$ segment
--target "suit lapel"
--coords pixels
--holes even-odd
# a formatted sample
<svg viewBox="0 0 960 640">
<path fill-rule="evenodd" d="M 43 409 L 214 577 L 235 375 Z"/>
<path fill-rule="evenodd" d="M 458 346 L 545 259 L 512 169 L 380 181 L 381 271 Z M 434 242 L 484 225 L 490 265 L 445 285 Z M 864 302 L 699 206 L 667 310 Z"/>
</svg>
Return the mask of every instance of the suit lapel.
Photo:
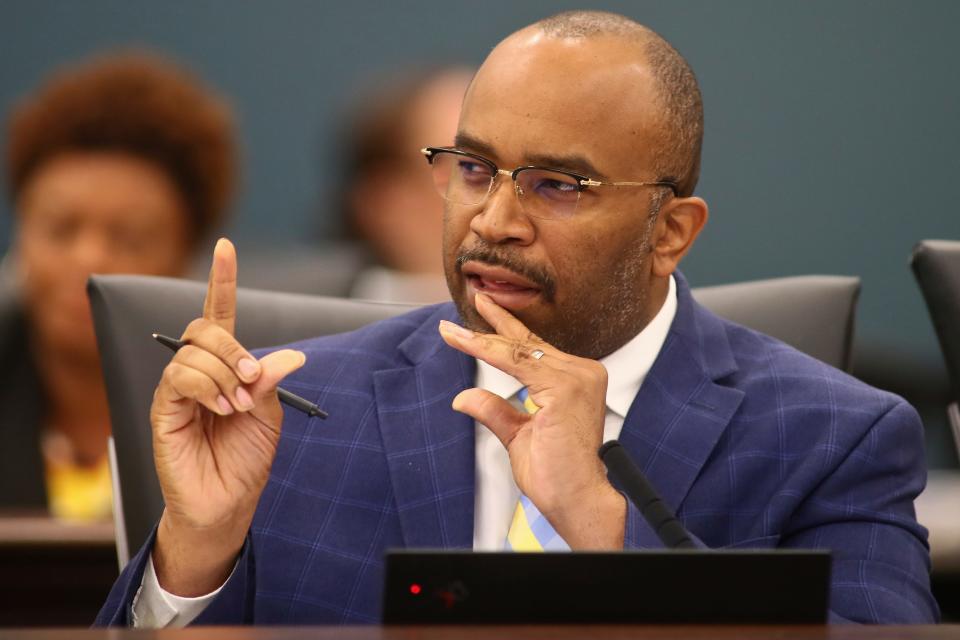
<svg viewBox="0 0 960 640">
<path fill-rule="evenodd" d="M 693 301 L 685 281 L 679 272 L 676 276 L 678 301 L 677 315 L 659 355 L 629 410 L 619 439 L 669 506 L 677 511 L 743 399 L 742 391 L 719 385 L 715 381 L 732 373 L 737 369 L 722 321 Z"/>
<path fill-rule="evenodd" d="M 411 366 L 379 371 L 373 375 L 379 423 L 405 544 L 409 547 L 471 548 L 473 539 L 474 486 L 475 479 L 474 423 L 471 418 L 452 410 L 451 401 L 463 389 L 473 386 L 475 363 L 473 359 L 445 345 L 439 337 L 437 326 L 441 318 L 457 321 L 457 317 L 452 305 L 444 305 L 400 345 L 400 350 L 412 362 Z"/>
</svg>

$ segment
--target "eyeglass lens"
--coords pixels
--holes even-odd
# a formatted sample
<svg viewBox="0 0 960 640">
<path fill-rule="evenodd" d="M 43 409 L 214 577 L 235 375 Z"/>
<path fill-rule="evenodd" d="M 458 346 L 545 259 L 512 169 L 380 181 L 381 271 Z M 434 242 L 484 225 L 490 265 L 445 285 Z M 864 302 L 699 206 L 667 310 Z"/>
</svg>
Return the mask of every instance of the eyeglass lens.
<svg viewBox="0 0 960 640">
<path fill-rule="evenodd" d="M 545 218 L 557 218 L 571 216 L 576 210 L 580 195 L 580 188 L 576 178 L 567 174 L 541 169 L 520 169 L 516 175 L 516 191 L 524 211 L 531 216 Z M 446 152 L 436 152 L 432 160 L 434 182 L 441 196 L 452 203 L 466 205 L 481 204 L 492 190 L 497 174 L 486 164 L 468 156 Z"/>
</svg>

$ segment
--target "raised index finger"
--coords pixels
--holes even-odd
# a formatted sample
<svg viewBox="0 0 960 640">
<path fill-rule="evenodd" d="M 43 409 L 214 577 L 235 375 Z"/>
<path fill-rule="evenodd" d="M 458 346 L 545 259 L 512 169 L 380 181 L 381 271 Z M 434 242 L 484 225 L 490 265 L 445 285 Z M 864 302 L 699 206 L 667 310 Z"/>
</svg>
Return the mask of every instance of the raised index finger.
<svg viewBox="0 0 960 640">
<path fill-rule="evenodd" d="M 222 237 L 217 243 L 214 250 L 212 264 L 208 280 L 208 287 L 204 304 L 203 317 L 223 328 L 232 335 L 234 335 L 236 315 L 236 295 L 237 261 L 235 248 L 230 241 Z"/>
</svg>

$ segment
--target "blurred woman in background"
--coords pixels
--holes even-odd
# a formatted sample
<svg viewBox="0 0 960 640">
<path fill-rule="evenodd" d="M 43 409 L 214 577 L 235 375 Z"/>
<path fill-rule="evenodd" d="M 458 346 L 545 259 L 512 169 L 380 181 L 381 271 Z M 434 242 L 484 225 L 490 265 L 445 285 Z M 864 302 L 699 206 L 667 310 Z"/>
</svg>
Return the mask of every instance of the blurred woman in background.
<svg viewBox="0 0 960 640">
<path fill-rule="evenodd" d="M 126 53 L 100 58 L 59 72 L 19 105 L 9 117 L 6 148 L 7 187 L 16 212 L 16 230 L 5 265 L 14 277 L 0 305 L 0 507 L 23 509 L 45 508 L 56 517 L 77 520 L 110 518 L 111 494 L 106 450 L 111 424 L 85 285 L 90 273 L 130 273 L 177 276 L 186 272 L 194 249 L 220 221 L 228 205 L 235 183 L 236 153 L 232 120 L 226 104 L 188 73 L 161 58 L 145 53 Z"/>
<path fill-rule="evenodd" d="M 369 253 L 369 263 L 355 275 L 349 296 L 383 301 L 432 303 L 449 300 L 449 292 L 443 273 L 441 251 L 444 202 L 437 196 L 429 166 L 420 150 L 424 146 L 453 145 L 463 97 L 473 76 L 473 69 L 441 66 L 398 73 L 391 81 L 374 85 L 356 100 L 344 128 L 338 157 L 342 165 L 340 200 L 348 238 L 357 242 Z"/>
</svg>

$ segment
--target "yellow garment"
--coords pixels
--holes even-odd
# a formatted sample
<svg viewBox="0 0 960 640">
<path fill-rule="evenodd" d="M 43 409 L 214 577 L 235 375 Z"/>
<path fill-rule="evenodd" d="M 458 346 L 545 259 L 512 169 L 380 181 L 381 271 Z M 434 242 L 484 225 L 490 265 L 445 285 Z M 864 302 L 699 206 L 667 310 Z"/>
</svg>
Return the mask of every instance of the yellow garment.
<svg viewBox="0 0 960 640">
<path fill-rule="evenodd" d="M 105 456 L 100 463 L 93 467 L 84 467 L 69 462 L 46 460 L 46 481 L 50 513 L 58 519 L 78 521 L 93 521 L 110 519 L 112 514 L 112 487 L 108 460 Z"/>
</svg>

